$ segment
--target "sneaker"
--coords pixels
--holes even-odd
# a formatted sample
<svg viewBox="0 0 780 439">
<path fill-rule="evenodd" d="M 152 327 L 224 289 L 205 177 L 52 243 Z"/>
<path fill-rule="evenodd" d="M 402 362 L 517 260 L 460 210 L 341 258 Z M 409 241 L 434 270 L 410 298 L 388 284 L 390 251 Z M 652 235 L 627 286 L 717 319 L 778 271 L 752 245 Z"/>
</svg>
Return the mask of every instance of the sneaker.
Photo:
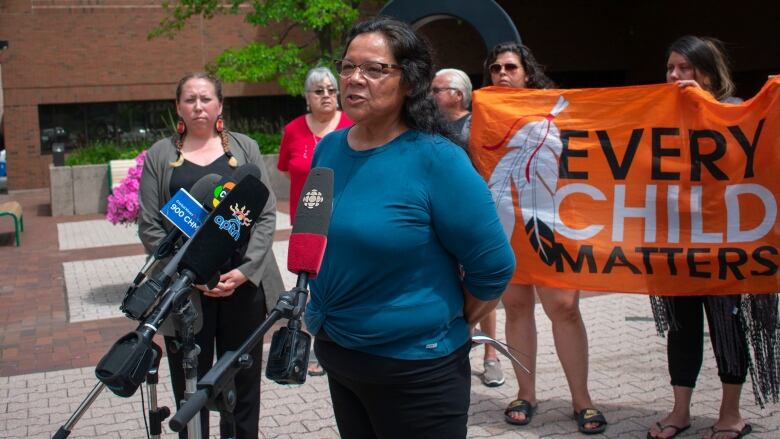
<svg viewBox="0 0 780 439">
<path fill-rule="evenodd" d="M 504 384 L 505 380 L 501 366 L 500 361 L 497 359 L 484 360 L 484 372 L 481 378 L 484 385 L 488 387 L 496 387 L 500 386 Z"/>
</svg>

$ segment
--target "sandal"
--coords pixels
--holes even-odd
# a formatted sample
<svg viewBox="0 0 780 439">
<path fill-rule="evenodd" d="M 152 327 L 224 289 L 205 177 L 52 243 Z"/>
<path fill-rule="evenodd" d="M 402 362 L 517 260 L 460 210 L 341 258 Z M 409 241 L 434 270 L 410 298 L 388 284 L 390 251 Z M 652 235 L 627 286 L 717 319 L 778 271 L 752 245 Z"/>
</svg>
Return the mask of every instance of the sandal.
<svg viewBox="0 0 780 439">
<path fill-rule="evenodd" d="M 744 437 L 752 432 L 752 426 L 749 424 L 745 424 L 745 426 L 740 430 L 724 428 L 726 429 L 719 429 L 714 426 L 710 427 L 711 437 L 717 434 L 722 433 L 726 433 L 737 434 L 730 439 L 739 439 Z"/>
<path fill-rule="evenodd" d="M 662 438 L 659 436 L 652 436 L 648 431 L 646 438 L 649 439 L 671 439 L 675 437 L 679 434 L 689 429 L 691 424 L 681 427 L 679 427 L 671 424 L 663 425 L 659 422 L 656 422 L 656 425 L 659 430 L 659 434 L 663 433 L 664 430 L 669 429 L 673 429 L 673 435 Z"/>
<path fill-rule="evenodd" d="M 309 365 L 307 372 L 309 376 L 322 376 L 326 374 L 325 370 L 324 369 L 321 365 L 320 363 L 315 361 L 316 362 L 310 362 Z"/>
<path fill-rule="evenodd" d="M 607 422 L 603 414 L 600 410 L 593 408 L 587 408 L 577 412 L 575 411 L 573 415 L 577 423 L 579 431 L 584 434 L 598 434 L 604 432 L 607 426 Z M 597 427 L 588 429 L 585 426 L 590 423 L 595 423 L 599 424 Z"/>
<path fill-rule="evenodd" d="M 539 404 L 533 406 L 528 400 L 518 399 L 511 402 L 504 411 L 505 421 L 510 424 L 515 425 L 526 425 L 530 423 Z M 521 413 L 526 417 L 521 420 L 516 419 L 511 416 L 512 413 Z"/>
</svg>

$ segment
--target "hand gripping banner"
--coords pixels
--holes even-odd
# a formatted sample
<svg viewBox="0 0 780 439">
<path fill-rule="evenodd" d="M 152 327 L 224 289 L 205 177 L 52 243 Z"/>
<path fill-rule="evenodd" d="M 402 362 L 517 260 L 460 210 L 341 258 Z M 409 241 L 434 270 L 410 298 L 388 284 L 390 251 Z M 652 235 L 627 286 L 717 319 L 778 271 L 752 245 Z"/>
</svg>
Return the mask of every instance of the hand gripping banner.
<svg viewBox="0 0 780 439">
<path fill-rule="evenodd" d="M 469 146 L 473 161 L 490 187 L 502 223 L 516 253 L 518 268 L 512 282 L 601 291 L 617 291 L 665 295 L 698 295 L 777 292 L 780 238 L 777 197 L 780 192 L 780 78 L 771 79 L 754 98 L 742 104 L 721 104 L 701 89 L 681 89 L 671 84 L 597 89 L 533 90 L 488 87 L 474 93 L 472 128 Z"/>
</svg>

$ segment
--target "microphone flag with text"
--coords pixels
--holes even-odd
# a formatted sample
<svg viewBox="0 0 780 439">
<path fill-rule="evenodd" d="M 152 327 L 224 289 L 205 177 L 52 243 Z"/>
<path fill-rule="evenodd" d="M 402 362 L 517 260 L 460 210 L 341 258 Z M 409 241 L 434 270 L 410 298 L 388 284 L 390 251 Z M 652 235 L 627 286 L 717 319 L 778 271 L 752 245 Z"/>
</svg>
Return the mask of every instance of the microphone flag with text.
<svg viewBox="0 0 780 439">
<path fill-rule="evenodd" d="M 327 236 L 333 204 L 333 170 L 328 168 L 314 168 L 310 172 L 302 191 L 302 195 L 299 201 L 289 241 L 287 266 L 289 271 L 298 274 L 296 286 L 286 300 L 294 301 L 287 305 L 292 307 L 292 317 L 288 323 L 287 327 L 283 327 L 273 334 L 266 369 L 266 377 L 280 384 L 299 384 L 305 382 L 308 362 L 311 335 L 301 330 L 300 317 L 306 302 L 308 280 L 316 277 L 320 269 L 327 243 Z"/>
<path fill-rule="evenodd" d="M 131 396 L 142 382 L 154 355 L 152 339 L 160 326 L 174 308 L 181 306 L 188 298 L 191 285 L 205 283 L 218 276 L 220 267 L 228 260 L 235 250 L 248 241 L 254 222 L 260 215 L 269 197 L 269 189 L 260 181 L 261 171 L 256 165 L 249 164 L 239 167 L 232 175 L 236 184 L 205 219 L 195 233 L 164 268 L 162 272 L 178 274 L 178 277 L 164 293 L 159 301 L 134 331 L 119 339 L 100 361 L 95 370 L 97 378 L 117 395 L 126 397 Z"/>
<path fill-rule="evenodd" d="M 165 236 L 136 277 L 131 285 L 125 293 L 120 309 L 127 317 L 136 320 L 142 320 L 152 308 L 160 293 L 167 288 L 172 273 L 162 271 L 142 284 L 141 283 L 146 277 L 146 275 L 157 262 L 167 258 L 176 253 L 177 249 L 176 245 L 183 232 L 176 226 Z M 199 179 L 190 189 L 189 195 L 208 211 L 212 211 L 212 194 L 215 187 L 222 178 L 217 174 L 207 174 Z M 186 192 L 183 188 L 178 192 Z"/>
</svg>

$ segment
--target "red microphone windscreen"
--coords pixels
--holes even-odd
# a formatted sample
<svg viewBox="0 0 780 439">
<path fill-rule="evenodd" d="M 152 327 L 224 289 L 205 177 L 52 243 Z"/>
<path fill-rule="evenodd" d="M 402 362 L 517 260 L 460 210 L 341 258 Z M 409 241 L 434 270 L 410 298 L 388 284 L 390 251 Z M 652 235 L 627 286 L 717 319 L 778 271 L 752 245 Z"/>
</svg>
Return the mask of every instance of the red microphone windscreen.
<svg viewBox="0 0 780 439">
<path fill-rule="evenodd" d="M 308 233 L 299 233 L 290 235 L 288 254 L 288 259 L 287 266 L 288 270 L 294 273 L 306 272 L 310 274 L 310 279 L 314 279 L 319 271 L 323 258 L 327 243 L 327 237 L 324 235 Z"/>
</svg>

